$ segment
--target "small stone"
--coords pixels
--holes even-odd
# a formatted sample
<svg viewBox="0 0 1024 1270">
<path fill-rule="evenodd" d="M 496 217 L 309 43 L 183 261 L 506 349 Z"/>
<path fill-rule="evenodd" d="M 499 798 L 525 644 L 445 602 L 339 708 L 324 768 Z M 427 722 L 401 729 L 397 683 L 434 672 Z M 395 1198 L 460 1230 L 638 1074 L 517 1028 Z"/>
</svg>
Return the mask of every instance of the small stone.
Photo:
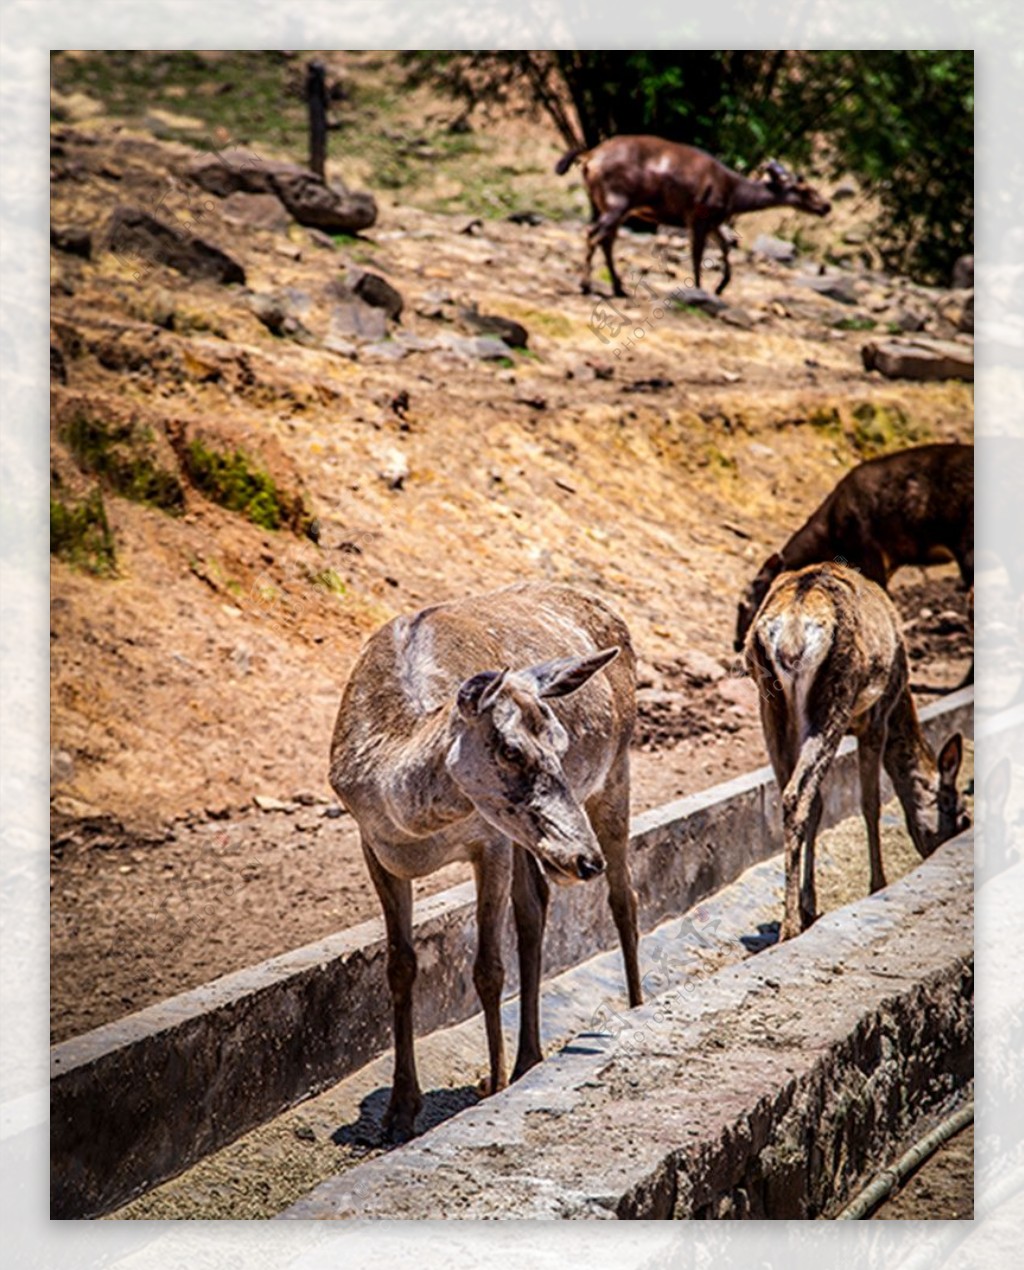
<svg viewBox="0 0 1024 1270">
<path fill-rule="evenodd" d="M 324 817 L 331 819 L 337 819 L 344 815 L 344 809 L 339 805 L 335 803 L 327 806 L 323 812 Z"/>
<path fill-rule="evenodd" d="M 301 1141 L 312 1142 L 316 1142 L 316 1136 L 314 1131 L 309 1125 L 303 1124 L 299 1124 L 294 1127 L 294 1136 Z"/>
<path fill-rule="evenodd" d="M 752 246 L 751 251 L 754 256 L 760 256 L 781 263 L 791 263 L 796 257 L 796 247 L 794 243 L 773 236 L 761 234 L 757 237 Z"/>
<path fill-rule="evenodd" d="M 379 275 L 368 272 L 360 272 L 356 278 L 350 282 L 351 290 L 366 303 L 376 308 L 383 309 L 388 318 L 396 322 L 400 320 L 404 302 L 401 293 L 385 279 Z"/>
<path fill-rule="evenodd" d="M 253 801 L 259 810 L 266 812 L 290 812 L 294 810 L 293 805 L 272 796 L 262 795 L 255 795 Z"/>
</svg>

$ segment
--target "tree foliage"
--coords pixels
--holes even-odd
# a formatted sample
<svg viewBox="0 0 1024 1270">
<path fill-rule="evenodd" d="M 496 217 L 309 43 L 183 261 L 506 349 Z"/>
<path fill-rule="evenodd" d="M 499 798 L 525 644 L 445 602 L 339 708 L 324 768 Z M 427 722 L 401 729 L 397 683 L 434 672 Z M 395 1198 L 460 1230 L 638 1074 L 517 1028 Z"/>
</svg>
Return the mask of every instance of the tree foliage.
<svg viewBox="0 0 1024 1270">
<path fill-rule="evenodd" d="M 947 282 L 955 257 L 973 249 L 973 53 L 961 51 L 735 51 L 434 52 L 409 55 L 412 76 L 428 78 L 465 103 L 467 111 L 482 103 L 545 111 L 569 147 L 589 147 L 614 134 L 644 132 L 699 145 L 740 171 L 751 172 L 772 156 L 835 177 L 851 173 L 882 203 L 878 247 L 887 266 L 929 281 Z"/>
</svg>

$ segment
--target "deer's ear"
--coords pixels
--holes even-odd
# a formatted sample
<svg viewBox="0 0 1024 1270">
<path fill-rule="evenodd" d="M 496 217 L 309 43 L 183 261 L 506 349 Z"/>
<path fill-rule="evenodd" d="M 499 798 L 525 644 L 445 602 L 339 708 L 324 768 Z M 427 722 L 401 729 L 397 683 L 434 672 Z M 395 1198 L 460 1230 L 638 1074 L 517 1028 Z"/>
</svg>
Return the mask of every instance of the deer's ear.
<svg viewBox="0 0 1024 1270">
<path fill-rule="evenodd" d="M 620 650 L 617 645 L 587 656 L 556 659 L 536 666 L 521 673 L 533 678 L 539 697 L 552 698 L 566 696 L 578 690 L 594 675 L 618 656 Z"/>
<path fill-rule="evenodd" d="M 466 719 L 474 719 L 492 706 L 508 673 L 508 667 L 499 672 L 491 671 L 481 672 L 464 681 L 460 686 L 457 697 L 457 704 L 460 712 Z"/>
<path fill-rule="evenodd" d="M 938 768 L 941 782 L 947 786 L 955 783 L 962 762 L 963 752 L 963 745 L 961 733 L 956 733 L 945 742 L 938 758 Z"/>
</svg>

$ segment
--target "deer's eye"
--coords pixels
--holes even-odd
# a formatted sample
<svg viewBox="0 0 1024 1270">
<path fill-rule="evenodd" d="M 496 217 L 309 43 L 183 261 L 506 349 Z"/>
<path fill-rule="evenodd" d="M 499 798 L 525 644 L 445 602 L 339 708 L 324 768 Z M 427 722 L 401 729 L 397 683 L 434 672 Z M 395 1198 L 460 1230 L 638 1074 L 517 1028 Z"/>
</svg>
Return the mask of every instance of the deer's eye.
<svg viewBox="0 0 1024 1270">
<path fill-rule="evenodd" d="M 522 758 L 522 753 L 518 747 L 513 746 L 506 742 L 501 742 L 498 747 L 498 755 L 501 760 L 507 764 L 514 765 L 518 764 Z"/>
</svg>

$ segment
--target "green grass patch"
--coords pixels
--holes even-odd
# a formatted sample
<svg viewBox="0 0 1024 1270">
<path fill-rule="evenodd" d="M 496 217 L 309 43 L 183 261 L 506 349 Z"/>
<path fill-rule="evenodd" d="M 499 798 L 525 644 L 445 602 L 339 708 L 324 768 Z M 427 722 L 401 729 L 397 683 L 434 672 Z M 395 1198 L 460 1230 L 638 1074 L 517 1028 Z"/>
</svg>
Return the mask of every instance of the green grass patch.
<svg viewBox="0 0 1024 1270">
<path fill-rule="evenodd" d="M 294 91 L 295 63 L 279 51 L 234 51 L 211 57 L 196 51 L 107 51 L 89 52 L 72 58 L 56 53 L 51 60 L 52 84 L 61 92 L 81 91 L 103 103 L 109 112 L 128 119 L 143 118 L 153 107 L 201 119 L 207 130 L 169 129 L 169 135 L 195 147 L 263 144 L 303 159 L 307 150 L 306 107 L 301 95 Z M 168 94 L 169 87 L 180 91 Z"/>
<path fill-rule="evenodd" d="M 914 423 L 899 405 L 882 405 L 866 401 L 855 405 L 852 410 L 853 426 L 851 439 L 858 452 L 866 458 L 923 442 L 928 438 L 927 430 Z"/>
<path fill-rule="evenodd" d="M 675 300 L 669 300 L 669 307 L 674 311 L 678 313 L 690 316 L 697 316 L 709 320 L 711 316 L 707 310 L 703 307 Z"/>
<path fill-rule="evenodd" d="M 863 331 L 874 330 L 877 324 L 873 319 L 866 317 L 844 317 L 832 323 L 833 329 L 848 331 Z"/>
<path fill-rule="evenodd" d="M 107 519 L 101 490 L 97 486 L 79 503 L 66 502 L 50 494 L 50 552 L 75 566 L 98 576 L 111 577 L 116 575 L 116 555 L 114 538 Z"/>
<path fill-rule="evenodd" d="M 239 448 L 229 453 L 212 449 L 199 439 L 193 439 L 183 452 L 183 462 L 189 479 L 202 494 L 220 505 L 245 516 L 254 523 L 266 529 L 278 530 L 289 518 L 288 509 L 273 479 Z"/>
<path fill-rule="evenodd" d="M 311 584 L 318 589 L 333 594 L 341 596 L 346 593 L 345 583 L 333 568 L 326 567 L 317 571 L 307 568 L 306 575 Z"/>
<path fill-rule="evenodd" d="M 177 475 L 159 464 L 155 449 L 152 431 L 133 423 L 111 423 L 79 410 L 62 429 L 62 436 L 82 471 L 98 476 L 113 492 L 137 502 L 148 504 L 173 515 L 181 514 L 184 507 L 184 491 Z"/>
</svg>

